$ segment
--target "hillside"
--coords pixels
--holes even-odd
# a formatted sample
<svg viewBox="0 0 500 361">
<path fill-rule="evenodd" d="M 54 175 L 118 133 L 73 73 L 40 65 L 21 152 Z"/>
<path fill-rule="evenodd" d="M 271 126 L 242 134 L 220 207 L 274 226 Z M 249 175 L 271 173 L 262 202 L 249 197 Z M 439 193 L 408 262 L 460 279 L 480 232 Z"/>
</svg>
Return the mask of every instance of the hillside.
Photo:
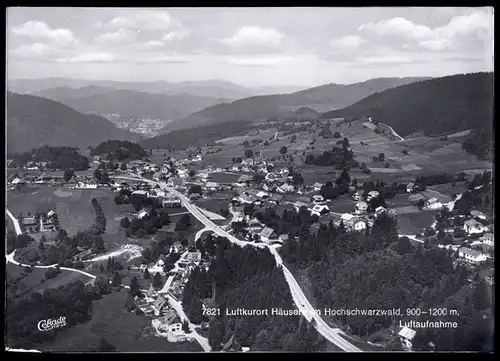
<svg viewBox="0 0 500 361">
<path fill-rule="evenodd" d="M 46 78 L 42 79 L 8 79 L 8 90 L 20 93 L 33 93 L 60 87 L 75 89 L 92 86 L 151 93 L 169 95 L 187 93 L 196 96 L 219 98 L 225 98 L 234 100 L 259 94 L 259 91 L 250 89 L 242 86 L 225 81 L 214 80 L 200 81 L 192 81 L 177 83 L 170 83 L 165 81 L 145 82 L 128 82 L 101 80 L 91 80 L 60 78 Z"/>
<path fill-rule="evenodd" d="M 43 98 L 28 95 L 24 95 L 8 92 L 7 101 L 7 126 L 8 152 L 22 152 L 45 145 L 54 146 L 69 146 L 83 148 L 96 145 L 105 140 L 114 139 L 135 141 L 139 140 L 140 136 L 118 128 L 104 118 L 98 116 L 82 114 L 62 104 Z"/>
<path fill-rule="evenodd" d="M 456 132 L 468 129 L 492 129 L 493 101 L 493 73 L 473 73 L 475 74 L 454 75 L 401 86 L 372 95 L 352 105 L 345 108 L 325 113 L 320 118 L 328 119 L 338 117 L 360 117 L 371 116 L 373 121 L 379 121 L 391 126 L 402 136 L 415 132 L 422 132 L 426 135 L 440 134 L 448 132 Z"/>
<path fill-rule="evenodd" d="M 33 94 L 56 101 L 57 101 L 78 111 L 84 113 L 100 114 L 104 115 L 111 114 L 117 114 L 122 118 L 145 118 L 160 119 L 165 121 L 179 119 L 207 107 L 224 102 L 226 99 L 217 98 L 206 96 L 195 96 L 187 93 L 168 95 L 151 93 L 97 86 L 88 86 L 83 88 L 74 89 L 66 87 L 60 87 L 43 90 Z"/>
<path fill-rule="evenodd" d="M 248 122 L 234 121 L 233 122 L 219 123 L 197 127 L 189 129 L 174 130 L 174 131 L 141 141 L 139 145 L 146 149 L 162 148 L 167 149 L 171 148 L 184 149 L 190 146 L 196 145 L 200 146 L 212 143 L 229 136 L 233 136 L 237 134 L 244 133 L 247 129 Z"/>
<path fill-rule="evenodd" d="M 289 94 L 280 94 L 252 97 L 238 100 L 229 104 L 217 105 L 192 114 L 183 119 L 165 125 L 165 131 L 191 128 L 196 126 L 238 120 L 245 120 L 252 121 L 259 118 L 280 117 L 293 117 L 297 114 L 289 107 L 301 107 L 318 104 L 327 105 L 332 108 L 343 107 L 354 103 L 369 95 L 400 85 L 422 80 L 424 78 L 379 78 L 360 83 L 347 85 L 329 84 Z"/>
</svg>

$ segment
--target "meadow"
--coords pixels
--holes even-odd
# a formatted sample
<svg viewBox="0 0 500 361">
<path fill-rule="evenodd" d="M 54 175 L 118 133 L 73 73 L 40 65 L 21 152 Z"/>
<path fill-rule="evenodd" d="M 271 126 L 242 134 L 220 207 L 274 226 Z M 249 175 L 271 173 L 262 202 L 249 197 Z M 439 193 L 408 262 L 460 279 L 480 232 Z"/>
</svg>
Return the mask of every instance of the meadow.
<svg viewBox="0 0 500 361">
<path fill-rule="evenodd" d="M 126 289 L 112 293 L 93 303 L 93 310 L 92 319 L 86 323 L 79 324 L 69 329 L 61 331 L 54 340 L 39 346 L 41 351 L 86 351 L 97 346 L 99 340 L 102 336 L 110 343 L 116 347 L 116 351 L 123 352 L 171 352 L 202 351 L 201 347 L 195 342 L 171 343 L 164 339 L 155 336 L 154 331 L 150 325 L 151 319 L 146 316 L 126 312 L 124 306 L 127 295 Z"/>
</svg>

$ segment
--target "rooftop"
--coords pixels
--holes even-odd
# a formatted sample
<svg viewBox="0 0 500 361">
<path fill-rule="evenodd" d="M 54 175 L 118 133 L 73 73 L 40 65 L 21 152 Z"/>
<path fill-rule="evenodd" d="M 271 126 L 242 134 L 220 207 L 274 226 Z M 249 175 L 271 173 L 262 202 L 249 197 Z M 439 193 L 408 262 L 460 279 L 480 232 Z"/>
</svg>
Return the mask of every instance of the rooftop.
<svg viewBox="0 0 500 361">
<path fill-rule="evenodd" d="M 402 328 L 398 334 L 400 336 L 406 338 L 404 339 L 412 340 L 414 337 L 416 333 L 416 331 L 409 328 L 405 326 L 405 327 Z"/>
</svg>

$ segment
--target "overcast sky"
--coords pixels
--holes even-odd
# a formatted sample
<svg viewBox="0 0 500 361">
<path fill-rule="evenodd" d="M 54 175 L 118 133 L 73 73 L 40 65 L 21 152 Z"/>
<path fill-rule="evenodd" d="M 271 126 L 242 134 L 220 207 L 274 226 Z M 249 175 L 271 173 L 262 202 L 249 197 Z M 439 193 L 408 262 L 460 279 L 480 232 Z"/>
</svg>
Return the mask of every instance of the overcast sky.
<svg viewBox="0 0 500 361">
<path fill-rule="evenodd" d="M 377 77 L 432 76 L 493 70 L 493 8 L 405 8 L 158 8 L 154 9 L 96 8 L 7 8 L 7 67 L 8 79 L 58 77 L 131 81 L 150 81 L 163 80 L 173 82 L 192 80 L 221 79 L 248 86 L 283 85 L 311 86 L 328 83 L 351 83 Z"/>
</svg>

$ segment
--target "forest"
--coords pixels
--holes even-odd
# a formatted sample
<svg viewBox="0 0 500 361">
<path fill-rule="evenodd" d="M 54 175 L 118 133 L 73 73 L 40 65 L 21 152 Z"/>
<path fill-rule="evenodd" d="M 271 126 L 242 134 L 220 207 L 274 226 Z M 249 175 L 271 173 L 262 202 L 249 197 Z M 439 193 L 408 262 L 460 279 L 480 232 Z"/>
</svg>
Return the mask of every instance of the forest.
<svg viewBox="0 0 500 361">
<path fill-rule="evenodd" d="M 72 169 L 78 171 L 89 169 L 89 161 L 86 157 L 78 153 L 77 149 L 69 147 L 59 146 L 54 147 L 48 146 L 44 146 L 39 148 L 33 149 L 29 152 L 15 154 L 13 160 L 13 166 L 24 166 L 31 162 L 47 162 L 47 168 L 52 169 Z"/>
<path fill-rule="evenodd" d="M 341 148 L 337 147 L 333 147 L 331 151 L 324 151 L 321 155 L 307 154 L 305 161 L 305 164 L 313 164 L 319 166 L 333 166 L 337 169 L 346 169 L 356 168 L 360 165 L 353 159 L 353 154 L 352 150 L 348 150 L 349 143 L 345 137 Z"/>
<path fill-rule="evenodd" d="M 246 246 L 242 248 L 233 245 L 225 238 L 215 238 L 210 235 L 197 244 L 205 256 L 214 257 L 208 272 L 197 267 L 191 274 L 184 290 L 183 305 L 192 322 L 210 321 L 209 342 L 213 350 L 220 350 L 223 343 L 228 341 L 232 335 L 242 345 L 257 351 L 324 351 L 326 341 L 301 316 L 278 317 L 274 316 L 227 316 L 225 310 L 241 308 L 252 310 L 258 310 L 275 308 L 295 309 L 288 285 L 281 270 L 277 266 L 274 258 L 268 249 L 261 250 Z M 202 303 L 214 302 L 221 314 L 209 317 L 203 315 Z M 216 294 L 211 294 L 214 285 Z"/>
<path fill-rule="evenodd" d="M 48 288 L 41 293 L 36 293 L 17 299 L 7 298 L 6 303 L 8 312 L 5 313 L 6 320 L 6 343 L 13 348 L 23 348 L 28 349 L 37 347 L 36 345 L 55 338 L 59 332 L 64 332 L 65 329 L 90 320 L 92 313 L 92 302 L 111 292 L 111 286 L 106 279 L 98 277 L 93 285 L 84 285 L 80 280 L 57 288 Z M 43 332 L 39 331 L 37 325 L 41 320 L 58 319 L 61 315 L 65 315 L 67 326 Z"/>
<path fill-rule="evenodd" d="M 345 108 L 324 113 L 321 118 L 328 119 L 347 116 L 372 117 L 373 121 L 380 121 L 393 127 L 402 137 L 415 132 L 422 132 L 426 135 L 435 135 L 452 132 L 457 132 L 469 129 L 485 129 L 491 133 L 493 122 L 493 73 L 484 73 L 461 74 L 421 81 L 386 90 L 369 96 Z"/>
<path fill-rule="evenodd" d="M 442 307 L 466 291 L 471 306 L 467 318 L 457 318 L 457 323 L 467 325 L 469 333 L 443 331 L 449 336 L 431 340 L 440 351 L 463 350 L 482 350 L 484 344 L 478 341 L 487 337 L 489 331 L 478 318 L 491 306 L 480 282 L 475 282 L 470 286 L 468 280 L 470 273 L 465 267 L 453 264 L 452 252 L 430 246 L 413 245 L 407 238 L 398 239 L 397 230 L 397 221 L 386 215 L 377 219 L 371 229 L 356 233 L 346 233 L 342 225 L 336 228 L 333 224 L 321 225 L 316 234 L 310 234 L 308 227 L 302 227 L 297 241 L 290 239 L 285 242 L 280 252 L 287 264 L 296 269 L 305 270 L 312 284 L 315 298 L 319 308 L 350 308 L 366 309 L 419 308 Z M 361 336 L 372 335 L 384 329 L 397 326 L 394 319 L 389 316 L 356 315 L 336 317 L 335 322 L 346 327 L 351 333 Z M 432 336 L 421 336 L 423 341 L 418 343 L 414 349 L 425 349 Z M 458 338 L 463 341 L 463 345 L 458 348 Z"/>
<path fill-rule="evenodd" d="M 128 141 L 113 140 L 109 140 L 99 144 L 98 146 L 91 150 L 91 156 L 107 154 L 107 160 L 110 161 L 138 160 L 144 158 L 148 156 L 147 152 L 140 146 L 136 143 Z"/>
</svg>

